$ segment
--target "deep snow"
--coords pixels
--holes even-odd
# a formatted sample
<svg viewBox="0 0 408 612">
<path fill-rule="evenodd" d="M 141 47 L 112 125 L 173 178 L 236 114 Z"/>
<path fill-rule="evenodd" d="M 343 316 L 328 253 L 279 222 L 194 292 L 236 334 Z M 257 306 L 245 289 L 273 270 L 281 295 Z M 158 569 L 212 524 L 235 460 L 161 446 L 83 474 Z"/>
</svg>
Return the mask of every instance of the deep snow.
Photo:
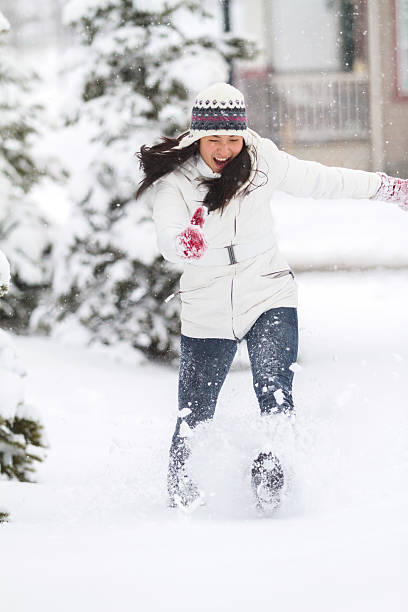
<svg viewBox="0 0 408 612">
<path fill-rule="evenodd" d="M 177 376 L 173 369 L 151 365 L 137 366 L 116 362 L 94 351 L 63 346 L 47 339 L 16 338 L 18 349 L 28 370 L 27 397 L 40 408 L 50 444 L 48 458 L 38 471 L 38 485 L 0 481 L 0 505 L 11 513 L 11 522 L 0 525 L 1 557 L 0 583 L 2 608 L 5 612 L 104 611 L 122 610 L 241 611 L 252 609 L 327 612 L 402 612 L 408 605 L 406 581 L 408 437 L 407 393 L 408 329 L 406 321 L 408 282 L 406 271 L 299 273 L 301 345 L 299 361 L 303 369 L 295 376 L 295 395 L 300 433 L 297 489 L 293 501 L 277 518 L 263 519 L 253 510 L 248 484 L 245 453 L 258 416 L 249 370 L 234 368 L 224 385 L 214 423 L 202 432 L 202 442 L 194 461 L 209 499 L 206 506 L 187 516 L 166 508 L 165 483 L 167 451 L 175 417 Z"/>
</svg>

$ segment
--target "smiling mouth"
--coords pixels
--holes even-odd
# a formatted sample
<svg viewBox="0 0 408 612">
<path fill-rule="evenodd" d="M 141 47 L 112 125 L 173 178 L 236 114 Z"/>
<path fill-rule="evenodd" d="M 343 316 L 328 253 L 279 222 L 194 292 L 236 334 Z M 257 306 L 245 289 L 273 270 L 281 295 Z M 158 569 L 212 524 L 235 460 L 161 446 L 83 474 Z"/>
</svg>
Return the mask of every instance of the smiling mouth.
<svg viewBox="0 0 408 612">
<path fill-rule="evenodd" d="M 221 158 L 213 157 L 213 160 L 217 168 L 217 169 L 221 169 L 227 164 L 230 159 L 229 157 L 227 158 Z"/>
</svg>

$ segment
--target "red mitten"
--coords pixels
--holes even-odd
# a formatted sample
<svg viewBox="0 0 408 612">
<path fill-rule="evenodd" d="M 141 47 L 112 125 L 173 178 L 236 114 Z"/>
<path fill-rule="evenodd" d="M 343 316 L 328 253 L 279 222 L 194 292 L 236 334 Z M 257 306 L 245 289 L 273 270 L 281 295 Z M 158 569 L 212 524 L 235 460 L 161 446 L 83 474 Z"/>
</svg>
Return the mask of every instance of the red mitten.
<svg viewBox="0 0 408 612">
<path fill-rule="evenodd" d="M 208 211 L 205 206 L 200 206 L 194 213 L 190 221 L 190 225 L 176 237 L 176 250 L 178 255 L 186 259 L 198 259 L 203 255 L 207 248 L 207 244 L 202 230 Z"/>
<path fill-rule="evenodd" d="M 208 214 L 208 210 L 206 206 L 199 206 L 201 207 L 197 208 L 192 217 L 190 221 L 190 225 L 197 225 L 201 228 L 203 228 L 205 220 Z"/>
<path fill-rule="evenodd" d="M 408 212 L 408 180 L 391 177 L 384 173 L 378 172 L 381 179 L 381 184 L 377 192 L 371 199 L 383 201 L 389 201 L 395 203 Z"/>
</svg>

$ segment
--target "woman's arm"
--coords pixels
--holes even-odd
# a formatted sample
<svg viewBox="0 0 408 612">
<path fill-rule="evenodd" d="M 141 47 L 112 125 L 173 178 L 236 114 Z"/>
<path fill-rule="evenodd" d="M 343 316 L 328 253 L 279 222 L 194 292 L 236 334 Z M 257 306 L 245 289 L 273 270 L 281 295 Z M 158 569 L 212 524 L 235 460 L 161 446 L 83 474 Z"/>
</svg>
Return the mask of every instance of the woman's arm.
<svg viewBox="0 0 408 612">
<path fill-rule="evenodd" d="M 164 180 L 155 185 L 153 197 L 153 219 L 155 224 L 158 247 L 164 258 L 173 263 L 179 263 L 183 260 L 200 258 L 208 247 L 201 230 L 204 224 L 205 218 L 207 212 L 206 208 L 202 206 L 197 209 L 190 220 L 187 206 L 177 188 Z"/>
<path fill-rule="evenodd" d="M 366 198 L 394 203 L 408 211 L 408 180 L 389 176 L 384 173 L 376 173 L 322 165 L 316 162 L 303 161 L 280 151 L 281 159 L 284 169 L 283 177 L 280 184 L 277 188 L 293 195 L 302 197 L 325 198 Z"/>
<path fill-rule="evenodd" d="M 280 161 L 283 176 L 276 188 L 292 195 L 299 197 L 326 198 L 373 198 L 381 186 L 381 177 L 376 173 L 337 167 L 326 166 L 316 162 L 300 160 L 289 154 L 279 151 Z"/>
</svg>

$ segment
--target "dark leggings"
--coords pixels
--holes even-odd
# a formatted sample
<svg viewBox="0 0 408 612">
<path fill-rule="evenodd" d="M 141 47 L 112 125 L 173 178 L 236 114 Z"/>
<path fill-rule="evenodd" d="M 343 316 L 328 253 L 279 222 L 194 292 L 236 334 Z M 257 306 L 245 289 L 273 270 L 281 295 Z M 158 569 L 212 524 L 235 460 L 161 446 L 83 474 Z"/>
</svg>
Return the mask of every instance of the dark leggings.
<svg viewBox="0 0 408 612">
<path fill-rule="evenodd" d="M 181 335 L 181 345 L 179 379 L 179 410 L 183 411 L 182 418 L 178 418 L 170 450 L 169 479 L 174 480 L 177 470 L 183 466 L 188 454 L 183 431 L 179 429 L 184 421 L 191 428 L 213 417 L 219 393 L 233 361 L 237 348 L 237 340 L 211 338 L 205 339 L 187 337 Z M 258 318 L 245 337 L 247 344 L 253 379 L 253 384 L 262 414 L 294 411 L 292 395 L 293 372 L 289 367 L 297 360 L 298 340 L 298 331 L 297 312 L 295 308 L 282 307 L 268 310 Z"/>
</svg>

